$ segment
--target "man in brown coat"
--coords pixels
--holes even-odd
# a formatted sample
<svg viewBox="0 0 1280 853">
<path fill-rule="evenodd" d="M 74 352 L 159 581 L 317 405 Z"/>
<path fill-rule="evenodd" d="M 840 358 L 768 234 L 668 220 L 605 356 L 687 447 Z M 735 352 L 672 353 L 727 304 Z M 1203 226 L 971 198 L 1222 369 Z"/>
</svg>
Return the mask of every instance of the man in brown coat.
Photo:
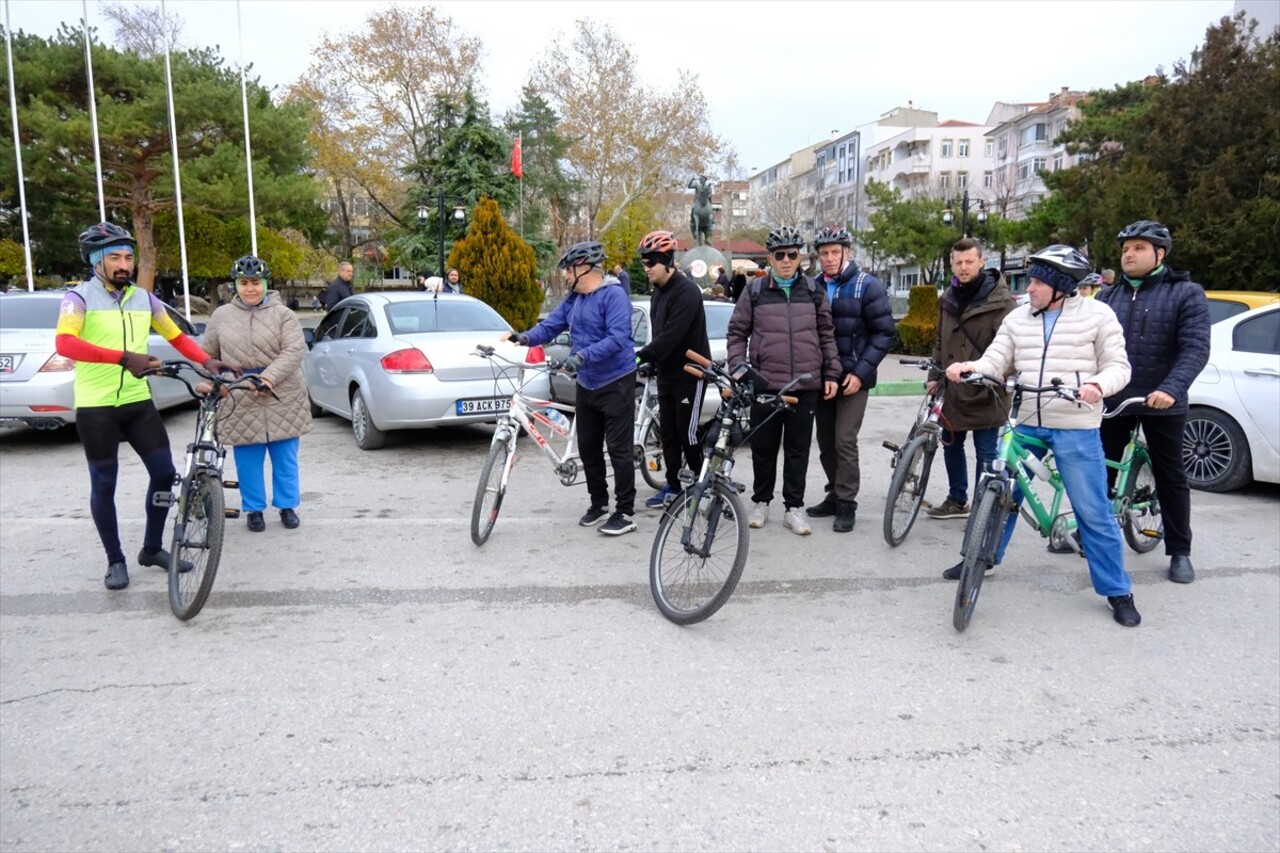
<svg viewBox="0 0 1280 853">
<path fill-rule="evenodd" d="M 824 290 L 798 271 L 805 240 L 797 228 L 785 225 L 768 233 L 766 248 L 772 257 L 769 276 L 752 283 L 736 304 L 727 329 L 727 360 L 731 367 L 746 361 L 761 375 L 766 386 L 756 391 L 776 391 L 803 373 L 810 377 L 791 392 L 800 402 L 782 413 L 768 417 L 772 410 L 762 406 L 752 406 L 753 507 L 748 524 L 753 529 L 766 525 L 777 479 L 777 456 L 780 448 L 783 453 L 784 526 L 801 536 L 812 533 L 803 511 L 805 483 L 813 434 L 815 407 L 819 397 L 829 400 L 835 397 L 842 369 L 836 345 L 830 305 Z"/>
<path fill-rule="evenodd" d="M 991 343 L 1004 318 L 1017 306 L 999 270 L 985 269 L 980 245 L 973 238 L 965 237 L 956 242 L 951 249 L 952 284 L 940 298 L 933 361 L 944 369 L 952 363 L 976 360 Z M 964 447 L 966 436 L 971 433 L 976 456 L 975 487 L 983 472 L 996 455 L 998 430 L 1007 413 L 1007 395 L 995 394 L 987 387 L 956 383 L 946 385 L 943 410 L 945 428 L 941 435 L 944 461 L 949 483 L 948 495 L 942 505 L 928 508 L 927 514 L 934 519 L 965 518 L 969 515 L 968 492 L 968 464 Z M 929 382 L 929 391 L 933 391 L 940 376 Z"/>
</svg>

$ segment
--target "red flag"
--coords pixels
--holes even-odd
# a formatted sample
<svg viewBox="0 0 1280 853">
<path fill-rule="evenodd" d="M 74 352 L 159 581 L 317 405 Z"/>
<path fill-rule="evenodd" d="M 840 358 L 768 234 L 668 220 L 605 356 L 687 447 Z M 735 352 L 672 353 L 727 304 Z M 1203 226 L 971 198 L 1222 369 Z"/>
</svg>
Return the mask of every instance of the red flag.
<svg viewBox="0 0 1280 853">
<path fill-rule="evenodd" d="M 511 172 L 517 177 L 523 179 L 522 156 L 522 134 L 517 137 L 513 151 L 511 161 Z"/>
</svg>

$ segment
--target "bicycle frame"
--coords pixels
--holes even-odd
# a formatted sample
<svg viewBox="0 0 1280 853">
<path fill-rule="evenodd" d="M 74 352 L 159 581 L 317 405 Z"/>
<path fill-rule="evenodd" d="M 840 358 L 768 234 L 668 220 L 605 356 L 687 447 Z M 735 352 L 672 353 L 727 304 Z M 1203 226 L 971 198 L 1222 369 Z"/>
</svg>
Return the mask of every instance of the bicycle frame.
<svg viewBox="0 0 1280 853">
<path fill-rule="evenodd" d="M 942 432 L 942 414 L 946 382 L 945 375 L 932 393 L 926 393 L 919 406 L 915 420 L 905 439 L 900 446 L 889 441 L 883 441 L 881 445 L 892 452 L 891 469 L 895 469 L 901 460 L 903 450 L 921 433 L 929 433 L 936 437 Z M 927 371 L 938 369 L 931 360 L 901 358 L 899 363 L 916 366 Z"/>
</svg>

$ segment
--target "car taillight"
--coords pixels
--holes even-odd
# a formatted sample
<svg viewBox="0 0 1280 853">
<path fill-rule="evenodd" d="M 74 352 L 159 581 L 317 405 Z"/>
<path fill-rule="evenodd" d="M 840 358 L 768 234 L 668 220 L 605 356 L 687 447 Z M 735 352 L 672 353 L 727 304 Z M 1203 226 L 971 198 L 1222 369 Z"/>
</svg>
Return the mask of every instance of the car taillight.
<svg viewBox="0 0 1280 853">
<path fill-rule="evenodd" d="M 424 354 L 416 348 L 407 348 L 390 353 L 381 358 L 380 363 L 384 371 L 391 373 L 432 373 L 434 368 Z"/>
<path fill-rule="evenodd" d="M 538 345 L 528 347 L 524 363 L 532 365 L 545 363 L 546 357 L 543 347 Z"/>
<path fill-rule="evenodd" d="M 74 361 L 58 354 L 54 354 L 44 363 L 39 372 L 57 372 L 74 370 L 75 365 Z"/>
</svg>

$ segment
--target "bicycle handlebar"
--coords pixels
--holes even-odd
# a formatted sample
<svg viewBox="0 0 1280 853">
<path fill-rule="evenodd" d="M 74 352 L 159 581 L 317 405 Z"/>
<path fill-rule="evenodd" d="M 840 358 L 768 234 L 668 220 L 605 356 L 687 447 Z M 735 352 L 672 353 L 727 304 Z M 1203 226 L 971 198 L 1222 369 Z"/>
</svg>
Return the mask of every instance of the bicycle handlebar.
<svg viewBox="0 0 1280 853">
<path fill-rule="evenodd" d="M 1131 405 L 1138 404 L 1145 404 L 1147 398 L 1139 396 L 1135 396 L 1122 401 L 1113 408 L 1105 411 L 1102 416 L 1104 419 L 1114 417 L 1120 414 L 1123 410 Z"/>
<path fill-rule="evenodd" d="M 548 359 L 542 363 L 518 362 L 499 353 L 491 346 L 479 344 L 473 354 L 486 359 L 496 359 L 512 366 L 526 369 L 551 371 L 563 369 L 564 362 L 553 359 Z"/>
<path fill-rule="evenodd" d="M 193 398 L 198 400 L 215 389 L 220 393 L 223 389 L 227 391 L 242 390 L 266 391 L 279 401 L 279 397 L 258 374 L 243 374 L 228 379 L 220 374 L 213 373 L 184 360 L 163 361 L 159 367 L 149 369 L 141 373 L 139 378 L 154 375 L 176 379 L 184 383 Z M 194 373 L 205 382 L 212 383 L 209 391 L 201 393 L 193 383 L 181 374 L 184 370 Z"/>
</svg>

